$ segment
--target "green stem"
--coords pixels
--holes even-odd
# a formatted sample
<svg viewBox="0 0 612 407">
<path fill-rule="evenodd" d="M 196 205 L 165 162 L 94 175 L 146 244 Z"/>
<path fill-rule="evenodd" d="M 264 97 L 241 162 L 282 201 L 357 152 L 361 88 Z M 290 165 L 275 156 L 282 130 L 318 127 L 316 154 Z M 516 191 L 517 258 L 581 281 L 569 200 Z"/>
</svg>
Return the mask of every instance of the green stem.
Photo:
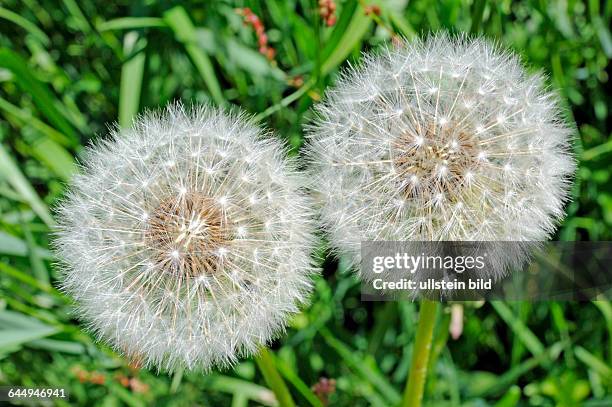
<svg viewBox="0 0 612 407">
<path fill-rule="evenodd" d="M 429 356 L 432 345 L 433 333 L 437 309 L 437 302 L 426 300 L 421 301 L 419 320 L 415 343 L 413 350 L 411 367 L 407 383 L 404 392 L 401 407 L 417 407 L 421 406 L 426 378 Z"/>
<path fill-rule="evenodd" d="M 275 395 L 280 407 L 294 407 L 295 404 L 285 383 L 276 368 L 274 360 L 267 347 L 262 347 L 259 353 L 255 358 L 255 360 L 266 382 Z"/>
</svg>

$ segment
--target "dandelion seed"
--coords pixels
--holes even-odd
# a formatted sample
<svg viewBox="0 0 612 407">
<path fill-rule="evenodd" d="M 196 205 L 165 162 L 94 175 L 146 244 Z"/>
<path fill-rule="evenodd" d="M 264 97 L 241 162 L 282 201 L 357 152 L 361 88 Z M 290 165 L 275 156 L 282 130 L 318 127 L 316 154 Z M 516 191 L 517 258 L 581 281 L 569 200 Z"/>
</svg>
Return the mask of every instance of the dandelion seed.
<svg viewBox="0 0 612 407">
<path fill-rule="evenodd" d="M 71 189 L 59 210 L 59 229 L 55 243 L 58 256 L 63 262 L 63 287 L 78 303 L 78 314 L 98 336 L 129 357 L 138 359 L 146 366 L 169 371 L 178 367 L 206 370 L 233 365 L 239 357 L 251 354 L 282 331 L 289 315 L 296 311 L 309 292 L 313 271 L 310 256 L 313 245 L 313 226 L 310 200 L 303 190 L 304 180 L 277 140 L 262 138 L 263 134 L 246 116 L 235 112 L 225 113 L 209 107 L 200 107 L 187 111 L 177 103 L 160 112 L 142 116 L 130 130 L 113 130 L 112 137 L 90 148 L 83 162 L 83 172 L 75 177 Z M 250 205 L 256 196 L 263 196 L 273 189 L 275 198 L 264 205 Z M 250 174 L 248 184 L 240 178 L 245 173 Z M 256 261 L 250 255 L 256 252 L 262 253 Z M 252 239 L 245 239 L 247 228 Z"/>
<path fill-rule="evenodd" d="M 571 151 L 572 126 L 564 123 L 555 95 L 547 90 L 542 76 L 527 73 L 516 56 L 483 39 L 440 34 L 385 49 L 379 55 L 366 55 L 364 65 L 349 70 L 316 108 L 317 115 L 307 128 L 312 189 L 319 202 L 320 216 L 336 250 L 358 264 L 360 260 L 359 243 L 367 240 L 410 241 L 470 240 L 493 241 L 503 240 L 536 241 L 548 238 L 561 218 L 575 164 Z M 342 119 L 350 116 L 364 125 L 363 129 L 343 127 Z M 365 102 L 373 85 L 380 89 L 376 102 Z M 396 171 L 379 171 L 378 164 L 392 163 Z M 397 200 L 407 202 L 400 213 L 397 209 Z M 526 173 L 530 173 L 529 180 L 510 175 Z M 392 113 L 399 110 L 406 112 L 400 118 Z"/>
</svg>

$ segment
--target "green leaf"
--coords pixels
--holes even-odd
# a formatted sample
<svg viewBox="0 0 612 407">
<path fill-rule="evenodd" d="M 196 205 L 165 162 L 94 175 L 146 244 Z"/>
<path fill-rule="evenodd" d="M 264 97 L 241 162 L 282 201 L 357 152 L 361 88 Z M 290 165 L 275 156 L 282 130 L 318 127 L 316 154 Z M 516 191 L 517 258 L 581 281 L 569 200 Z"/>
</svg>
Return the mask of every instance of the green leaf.
<svg viewBox="0 0 612 407">
<path fill-rule="evenodd" d="M 0 230 L 0 253 L 17 256 L 27 256 L 27 244 L 22 240 L 16 237 L 5 232 Z"/>
<path fill-rule="evenodd" d="M 169 392 L 174 395 L 177 391 L 182 381 L 184 373 L 184 369 L 183 367 L 179 367 L 173 372 L 172 376 L 172 380 Z"/>
<path fill-rule="evenodd" d="M 28 255 L 32 271 L 36 279 L 46 284 L 50 283 L 49 272 L 40 254 L 33 235 L 30 229 L 30 224 L 23 220 L 21 223 L 21 227 L 26 240 Z"/>
<path fill-rule="evenodd" d="M 22 329 L 39 328 L 45 325 L 36 319 L 18 312 L 6 310 L 2 310 L 0 313 L 0 326 L 5 328 L 14 329 Z"/>
<path fill-rule="evenodd" d="M 206 381 L 210 389 L 233 394 L 242 394 L 256 402 L 266 406 L 277 406 L 278 404 L 273 392 L 266 388 L 250 382 L 226 376 L 218 375 L 210 375 L 206 377 Z"/>
<path fill-rule="evenodd" d="M 606 378 L 607 380 L 612 379 L 612 368 L 603 361 L 591 353 L 581 346 L 577 346 L 574 351 L 577 358 L 590 368 L 597 372 Z"/>
<path fill-rule="evenodd" d="M 468 395 L 471 397 L 484 397 L 498 395 L 505 391 L 521 377 L 528 372 L 550 361 L 556 360 L 559 356 L 565 345 L 561 341 L 555 343 L 545 350 L 541 355 L 524 360 L 518 365 L 500 375 L 495 375 L 486 373 L 492 380 L 485 386 L 471 387 L 476 382 L 471 378 L 472 374 L 469 375 L 468 382 Z M 484 374 L 485 372 L 480 372 Z"/>
<path fill-rule="evenodd" d="M 68 153 L 65 149 L 54 141 L 48 138 L 41 138 L 32 143 L 31 147 L 33 156 L 43 163 L 46 166 L 55 174 L 67 182 L 77 170 L 72 155 Z"/>
<path fill-rule="evenodd" d="M 242 393 L 234 393 L 232 400 L 231 407 L 248 407 L 248 403 L 249 399 Z"/>
<path fill-rule="evenodd" d="M 275 361 L 267 347 L 261 347 L 255 358 L 256 363 L 266 382 L 273 392 L 280 406 L 285 407 L 294 407 L 295 403 L 284 381 L 277 370 Z"/>
<path fill-rule="evenodd" d="M 0 50 L 0 66 L 9 70 L 14 74 L 14 78 L 19 87 L 25 92 L 29 94 L 40 111 L 49 121 L 53 125 L 64 134 L 73 140 L 77 139 L 76 133 L 68 121 L 60 112 L 57 106 L 62 105 L 56 99 L 46 85 L 38 80 L 30 71 L 28 64 L 16 53 L 11 50 L 5 48 Z"/>
<path fill-rule="evenodd" d="M 355 9 L 351 20 L 343 35 L 329 56 L 323 63 L 321 69 L 322 74 L 325 75 L 342 63 L 350 53 L 358 44 L 371 26 L 372 19 L 365 14 L 364 10 L 360 4 Z"/>
<path fill-rule="evenodd" d="M 592 303 L 598 308 L 605 318 L 608 331 L 608 359 L 610 362 L 611 367 L 612 365 L 612 306 L 608 300 L 597 300 Z"/>
<path fill-rule="evenodd" d="M 318 397 L 314 393 L 302 380 L 296 373 L 292 371 L 290 367 L 281 359 L 273 355 L 274 361 L 278 369 L 282 376 L 295 387 L 302 396 L 309 402 L 311 406 L 318 407 L 323 407 L 323 405 Z"/>
<path fill-rule="evenodd" d="M 70 139 L 60 132 L 33 116 L 29 112 L 14 105 L 0 97 L 0 108 L 13 117 L 22 125 L 29 125 L 51 139 L 64 146 L 73 146 L 79 144 L 76 140 Z"/>
<path fill-rule="evenodd" d="M 483 18 L 484 10 L 486 4 L 486 0 L 475 0 L 473 4 L 472 14 L 472 18 L 470 32 L 474 34 L 478 33 L 480 28 L 481 23 Z"/>
<path fill-rule="evenodd" d="M 21 16 L 7 9 L 0 7 L 0 17 L 12 22 L 18 25 L 24 29 L 44 45 L 48 45 L 50 41 L 48 36 L 33 23 Z"/>
<path fill-rule="evenodd" d="M 215 33 L 211 30 L 204 28 L 196 28 L 196 34 L 197 42 L 207 53 L 212 54 L 219 52 L 223 52 L 227 57 L 231 63 L 257 77 L 262 76 L 270 76 L 283 81 L 286 79 L 286 75 L 282 70 L 272 66 L 268 60 L 260 53 L 246 46 L 229 36 L 223 36 L 217 35 L 219 42 L 215 41 Z"/>
<path fill-rule="evenodd" d="M 27 243 L 23 240 L 17 237 L 0 230 L 0 253 L 14 256 L 25 257 L 28 255 L 28 247 Z M 35 248 L 36 254 L 42 258 L 48 259 L 52 259 L 53 255 L 47 250 L 37 246 Z"/>
<path fill-rule="evenodd" d="M 0 330 L 0 349 L 5 348 L 13 348 L 37 339 L 57 333 L 57 329 L 50 327 L 39 327 L 37 328 L 28 328 L 28 330 L 14 329 L 4 329 Z"/>
<path fill-rule="evenodd" d="M 4 263 L 0 262 L 0 273 L 7 275 L 20 281 L 44 292 L 52 295 L 61 300 L 68 301 L 59 291 L 50 285 L 46 283 L 41 282 L 30 275 L 23 272 Z"/>
<path fill-rule="evenodd" d="M 26 345 L 31 348 L 40 349 L 52 352 L 58 352 L 70 354 L 79 355 L 85 353 L 85 347 L 81 343 L 69 341 L 65 341 L 52 339 L 39 339 L 31 341 Z"/>
<path fill-rule="evenodd" d="M 75 0 L 63 0 L 63 2 L 70 14 L 72 19 L 80 30 L 85 33 L 89 33 L 91 31 L 91 27 L 87 18 L 82 12 L 79 7 Z"/>
<path fill-rule="evenodd" d="M 254 116 L 254 121 L 258 121 L 262 120 L 277 111 L 289 105 L 301 97 L 312 88 L 315 84 L 314 76 L 312 77 L 298 89 L 289 95 L 285 97 L 278 103 L 269 107 L 264 111 Z"/>
<path fill-rule="evenodd" d="M 115 394 L 126 404 L 131 407 L 144 407 L 146 406 L 145 402 L 136 397 L 136 396 L 118 383 L 113 383 L 110 386 L 110 392 Z"/>
<path fill-rule="evenodd" d="M 593 147 L 587 150 L 583 151 L 582 156 L 582 161 L 589 161 L 594 159 L 602 155 L 612 152 L 612 138 L 606 142 Z"/>
<path fill-rule="evenodd" d="M 98 31 L 103 32 L 103 31 L 120 30 L 131 30 L 141 28 L 162 28 L 167 26 L 162 18 L 152 17 L 123 17 L 99 23 L 96 27 Z"/>
<path fill-rule="evenodd" d="M 575 365 L 575 361 L 573 357 L 573 353 L 571 347 L 571 340 L 569 332 L 569 327 L 564 315 L 563 308 L 558 302 L 550 302 L 550 310 L 553 321 L 555 326 L 559 332 L 559 335 L 566 345 L 564 353 L 564 357 L 569 368 L 573 368 Z"/>
<path fill-rule="evenodd" d="M 6 311 L 0 311 L 0 322 L 3 329 L 0 329 L 0 349 L 7 348 L 13 349 L 34 340 L 43 338 L 54 334 L 58 332 L 57 328 L 44 324 L 37 320 L 18 313 L 4 310 Z"/>
<path fill-rule="evenodd" d="M 138 47 L 138 40 L 139 36 L 136 31 L 132 31 L 125 34 L 124 39 L 124 54 L 129 56 L 122 66 L 121 76 L 119 106 L 119 123 L 121 127 L 126 128 L 130 126 L 139 109 L 140 98 L 142 86 L 145 62 L 145 51 Z"/>
<path fill-rule="evenodd" d="M 485 371 L 473 370 L 469 372 L 466 372 L 464 378 L 462 379 L 466 381 L 465 386 L 468 394 L 476 396 L 480 396 L 487 393 L 492 388 L 498 383 L 498 375 Z"/>
<path fill-rule="evenodd" d="M 521 394 L 521 388 L 515 385 L 510 388 L 502 398 L 496 403 L 495 403 L 494 407 L 513 407 L 517 406 L 517 405 L 520 400 Z"/>
<path fill-rule="evenodd" d="M 402 35 L 403 35 L 407 38 L 411 39 L 417 36 L 417 34 L 414 29 L 407 20 L 400 13 L 390 10 L 388 10 L 389 16 L 394 25 L 400 30 Z"/>
<path fill-rule="evenodd" d="M 543 354 L 544 350 L 544 346 L 533 332 L 517 317 L 513 313 L 507 305 L 500 301 L 491 301 L 491 304 L 496 311 L 500 316 L 512 330 L 512 331 L 521 341 L 534 356 L 539 356 Z"/>
<path fill-rule="evenodd" d="M 12 158 L 7 153 L 4 146 L 0 145 L 0 179 L 2 178 L 6 179 L 13 188 L 20 194 L 24 201 L 28 203 L 32 209 L 48 226 L 52 226 L 55 222 L 50 214 L 46 205 L 38 196 L 26 178 L 21 172 Z"/>
<path fill-rule="evenodd" d="M 599 16 L 598 16 L 593 19 L 593 25 L 598 35 L 604 53 L 608 59 L 612 59 L 612 36 L 608 27 Z"/>
<path fill-rule="evenodd" d="M 221 90 L 221 87 L 215 75 L 212 64 L 208 56 L 197 43 L 196 29 L 184 8 L 180 6 L 177 6 L 164 13 L 164 20 L 167 24 L 174 32 L 176 40 L 183 44 L 186 50 L 207 86 L 213 98 L 217 104 L 222 106 L 226 103 Z"/>
<path fill-rule="evenodd" d="M 328 329 L 323 328 L 319 331 L 329 346 L 333 348 L 351 369 L 358 373 L 361 377 L 369 382 L 391 403 L 395 405 L 400 402 L 401 396 L 398 392 L 375 367 L 373 367 L 370 363 L 364 362 L 363 357 L 359 357 L 354 351 L 341 341 L 335 338 Z"/>
</svg>

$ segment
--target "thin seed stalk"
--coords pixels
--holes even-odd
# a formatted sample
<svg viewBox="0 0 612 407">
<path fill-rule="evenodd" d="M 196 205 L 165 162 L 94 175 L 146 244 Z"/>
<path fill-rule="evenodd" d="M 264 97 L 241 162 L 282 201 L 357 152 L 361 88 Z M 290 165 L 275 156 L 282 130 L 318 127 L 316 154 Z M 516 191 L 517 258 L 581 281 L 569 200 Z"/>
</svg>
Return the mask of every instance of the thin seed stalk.
<svg viewBox="0 0 612 407">
<path fill-rule="evenodd" d="M 412 361 L 407 383 L 404 392 L 402 400 L 401 407 L 421 407 L 427 374 L 428 362 L 432 345 L 433 333 L 438 303 L 434 301 L 426 300 L 422 300 L 420 309 L 419 321 L 416 336 L 415 345 L 413 351 Z"/>
<path fill-rule="evenodd" d="M 295 404 L 287 387 L 284 381 L 277 370 L 273 357 L 268 348 L 262 347 L 255 359 L 256 362 L 266 382 L 275 395 L 280 407 L 294 407 Z"/>
</svg>

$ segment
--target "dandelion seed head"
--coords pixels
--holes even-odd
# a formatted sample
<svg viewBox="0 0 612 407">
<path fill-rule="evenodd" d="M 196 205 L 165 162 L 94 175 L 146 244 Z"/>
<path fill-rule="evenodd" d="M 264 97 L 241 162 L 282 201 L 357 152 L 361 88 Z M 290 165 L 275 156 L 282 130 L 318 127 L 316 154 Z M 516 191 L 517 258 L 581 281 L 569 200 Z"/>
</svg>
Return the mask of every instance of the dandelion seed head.
<svg viewBox="0 0 612 407">
<path fill-rule="evenodd" d="M 358 264 L 360 260 L 360 242 L 369 240 L 406 241 L 494 241 L 505 240 L 528 241 L 547 240 L 562 217 L 575 164 L 571 150 L 573 127 L 565 122 L 555 94 L 547 89 L 542 75 L 527 73 L 517 56 L 481 38 L 473 39 L 441 33 L 365 55 L 363 65 L 345 71 L 336 86 L 329 91 L 316 109 L 316 116 L 307 127 L 311 185 L 318 202 L 321 219 L 336 250 Z M 344 126 L 346 116 L 361 124 L 361 128 Z M 379 170 L 380 162 L 393 166 L 395 171 Z M 399 213 L 396 204 L 398 200 L 406 202 Z M 377 86 L 378 95 L 370 93 L 372 86 Z"/>
<path fill-rule="evenodd" d="M 189 110 L 175 103 L 163 111 L 144 115 L 128 130 L 114 129 L 110 138 L 90 147 L 83 159 L 82 172 L 74 178 L 70 190 L 58 211 L 59 227 L 55 241 L 56 251 L 63 264 L 63 287 L 77 302 L 77 314 L 100 338 L 131 358 L 138 359 L 143 365 L 161 370 L 173 370 L 179 367 L 203 370 L 231 365 L 281 333 L 290 314 L 296 312 L 310 291 L 313 268 L 310 255 L 314 242 L 311 202 L 304 190 L 305 180 L 278 141 L 268 137 L 246 116 L 237 112 L 225 112 L 209 107 L 195 107 Z M 271 196 L 275 197 L 260 205 L 257 197 Z"/>
</svg>

